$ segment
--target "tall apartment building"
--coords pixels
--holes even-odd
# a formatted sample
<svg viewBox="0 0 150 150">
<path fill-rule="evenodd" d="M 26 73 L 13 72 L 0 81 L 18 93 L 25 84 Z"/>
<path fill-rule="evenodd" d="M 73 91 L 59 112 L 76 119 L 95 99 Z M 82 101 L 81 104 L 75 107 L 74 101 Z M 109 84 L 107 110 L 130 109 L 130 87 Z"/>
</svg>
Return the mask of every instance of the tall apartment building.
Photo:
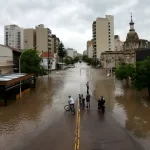
<svg viewBox="0 0 150 150">
<path fill-rule="evenodd" d="M 28 29 L 24 29 L 24 49 L 34 49 L 36 46 L 36 34 L 35 29 L 31 28 L 26 28 Z"/>
<path fill-rule="evenodd" d="M 35 29 L 36 33 L 36 48 L 38 51 L 42 51 L 45 52 L 49 50 L 51 53 L 51 30 L 49 28 L 45 28 L 43 24 L 41 24 L 35 27 L 37 28 Z"/>
<path fill-rule="evenodd" d="M 60 42 L 59 37 L 58 39 L 56 35 L 52 34 L 51 37 L 51 47 L 52 53 L 57 53 L 58 51 L 58 47 Z"/>
<path fill-rule="evenodd" d="M 14 25 L 8 25 L 4 26 L 4 43 L 7 47 L 8 46 L 18 49 L 24 49 L 23 36 L 23 30 L 24 32 L 23 28 L 22 28 L 18 26 L 13 24 Z"/>
<path fill-rule="evenodd" d="M 97 18 L 95 22 L 94 20 L 92 27 L 93 35 L 93 58 L 101 59 L 100 58 L 100 56 L 102 52 L 107 51 L 114 51 L 114 17 L 110 15 L 106 15 L 105 18 Z"/>
<path fill-rule="evenodd" d="M 88 58 L 93 58 L 93 40 L 89 40 L 91 41 L 87 41 L 87 52 Z"/>
</svg>

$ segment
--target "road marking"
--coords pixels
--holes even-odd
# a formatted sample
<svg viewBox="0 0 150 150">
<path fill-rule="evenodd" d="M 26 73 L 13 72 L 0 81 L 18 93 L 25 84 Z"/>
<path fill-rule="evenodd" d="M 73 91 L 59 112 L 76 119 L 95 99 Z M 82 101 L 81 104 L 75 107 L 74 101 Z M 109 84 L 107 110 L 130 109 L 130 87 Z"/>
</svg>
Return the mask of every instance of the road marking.
<svg viewBox="0 0 150 150">
<path fill-rule="evenodd" d="M 78 99 L 77 109 L 76 122 L 75 136 L 75 139 L 74 150 L 79 150 L 80 148 L 80 112 L 79 101 Z"/>
</svg>

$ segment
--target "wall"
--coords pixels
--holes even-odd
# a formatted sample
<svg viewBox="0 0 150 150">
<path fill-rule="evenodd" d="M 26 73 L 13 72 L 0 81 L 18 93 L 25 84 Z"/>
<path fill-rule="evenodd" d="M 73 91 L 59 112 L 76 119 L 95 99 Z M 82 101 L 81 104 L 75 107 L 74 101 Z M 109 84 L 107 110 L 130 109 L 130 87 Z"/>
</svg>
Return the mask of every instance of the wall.
<svg viewBox="0 0 150 150">
<path fill-rule="evenodd" d="M 35 29 L 30 28 L 28 29 L 24 29 L 24 48 L 27 49 L 31 49 L 35 47 L 36 46 L 35 43 L 36 45 L 35 40 Z"/>
<path fill-rule="evenodd" d="M 67 49 L 67 56 L 71 56 L 69 57 L 74 58 L 74 50 L 72 49 Z"/>
<path fill-rule="evenodd" d="M 46 28 L 36 28 L 36 42 L 37 50 L 41 52 L 44 51 L 42 52 L 48 51 L 48 29 Z"/>
<path fill-rule="evenodd" d="M 88 57 L 89 58 L 93 58 L 93 45 L 92 44 L 88 46 L 88 51 L 87 49 Z"/>
<path fill-rule="evenodd" d="M 1 74 L 6 74 L 14 72 L 13 71 L 13 54 L 11 49 L 7 47 L 3 46 L 0 45 L 0 70 Z"/>
<path fill-rule="evenodd" d="M 8 25 L 4 27 L 5 32 L 4 30 L 5 35 L 3 36 L 5 36 L 4 41 L 5 45 L 11 46 L 11 47 L 19 49 L 24 49 L 24 43 L 23 38 L 24 40 L 23 32 L 24 34 L 23 30 L 24 32 L 23 28 L 18 27 L 20 26 L 14 25 Z M 6 41 L 6 36 L 9 38 L 8 39 L 8 44 Z M 18 33 L 20 33 L 20 38 L 18 38 Z M 6 33 L 7 31 L 8 34 L 6 35 Z M 19 42 L 19 46 L 18 44 Z"/>
<path fill-rule="evenodd" d="M 48 59 L 46 58 L 42 58 L 41 66 L 42 65 L 47 71 L 48 67 Z M 52 65 L 51 70 L 55 70 L 56 68 L 56 58 L 50 58 L 50 60 L 52 63 Z M 53 61 L 52 62 L 52 60 L 53 60 Z"/>
<path fill-rule="evenodd" d="M 108 45 L 111 45 L 108 47 L 112 49 L 109 50 L 114 51 L 115 50 L 114 39 L 114 16 L 110 15 L 106 15 L 106 17 L 108 20 L 109 23 L 110 21 L 110 29 L 109 27 L 110 31 L 107 32 L 110 32 L 110 42 L 112 42 Z"/>
<path fill-rule="evenodd" d="M 108 46 L 108 20 L 103 18 L 97 18 L 96 23 L 96 44 L 97 58 L 100 58 L 101 52 L 108 51 L 109 47 Z"/>
</svg>

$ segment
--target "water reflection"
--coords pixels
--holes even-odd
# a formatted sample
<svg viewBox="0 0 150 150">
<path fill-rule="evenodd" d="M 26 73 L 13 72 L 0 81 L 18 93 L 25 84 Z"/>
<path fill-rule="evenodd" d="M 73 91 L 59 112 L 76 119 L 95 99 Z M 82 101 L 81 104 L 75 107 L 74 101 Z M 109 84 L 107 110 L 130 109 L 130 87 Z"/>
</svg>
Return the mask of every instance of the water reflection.
<svg viewBox="0 0 150 150">
<path fill-rule="evenodd" d="M 125 126 L 131 133 L 133 135 L 141 140 L 143 139 L 148 142 L 150 139 L 150 115 L 149 117 L 150 111 L 150 102 L 146 99 L 144 99 L 145 96 L 143 95 L 147 95 L 146 90 L 144 90 L 140 92 L 135 90 L 136 89 L 127 88 L 123 87 L 121 82 L 120 81 L 116 81 L 115 84 L 116 89 L 115 87 L 114 93 L 116 97 L 114 112 L 117 112 L 120 107 L 122 111 L 122 115 L 124 118 Z M 115 91 L 118 90 L 117 92 Z M 144 145 L 145 147 L 145 144 Z M 149 145 L 150 147 L 150 144 Z"/>
<path fill-rule="evenodd" d="M 30 133 L 40 126 L 38 125 L 43 124 L 45 117 L 49 118 L 48 117 L 48 115 L 51 110 L 49 109 L 52 107 L 53 101 L 57 92 L 59 92 L 63 87 L 63 82 L 65 82 L 61 79 L 51 79 L 47 80 L 47 77 L 37 78 L 37 87 L 39 88 L 32 89 L 31 92 L 26 95 L 22 96 L 22 100 L 18 100 L 14 101 L 13 102 L 12 104 L 5 108 L 0 108 L 0 138 L 1 148 L 6 149 L 12 149 L 7 147 L 10 145 L 7 143 L 11 143 L 13 146 L 12 142 L 17 144 L 18 145 L 17 141 L 22 138 L 24 134 L 29 133 Z"/>
</svg>

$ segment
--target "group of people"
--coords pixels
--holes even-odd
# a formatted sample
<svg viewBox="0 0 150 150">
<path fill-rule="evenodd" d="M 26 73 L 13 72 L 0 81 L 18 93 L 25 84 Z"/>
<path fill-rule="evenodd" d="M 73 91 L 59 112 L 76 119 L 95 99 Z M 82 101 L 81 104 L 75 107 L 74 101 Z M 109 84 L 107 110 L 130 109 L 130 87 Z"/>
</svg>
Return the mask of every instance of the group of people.
<svg viewBox="0 0 150 150">
<path fill-rule="evenodd" d="M 79 94 L 79 100 L 80 106 L 84 108 L 85 106 L 85 101 L 86 99 L 86 107 L 89 108 L 90 108 L 90 103 L 91 95 L 89 93 L 89 82 L 87 82 L 86 85 L 87 89 L 87 93 L 86 98 L 84 98 L 83 94 Z M 105 101 L 104 97 L 102 95 L 101 97 L 98 101 L 98 111 L 102 108 L 104 107 Z M 73 106 L 74 108 L 74 100 L 70 95 L 69 98 L 69 102 L 70 106 Z"/>
<path fill-rule="evenodd" d="M 90 108 L 90 101 L 91 95 L 90 97 L 89 91 L 86 96 L 86 100 L 83 95 L 84 94 L 79 94 L 79 100 L 80 106 L 84 108 L 85 106 L 85 99 L 86 101 L 86 105 L 87 103 L 86 107 L 89 108 Z"/>
</svg>

